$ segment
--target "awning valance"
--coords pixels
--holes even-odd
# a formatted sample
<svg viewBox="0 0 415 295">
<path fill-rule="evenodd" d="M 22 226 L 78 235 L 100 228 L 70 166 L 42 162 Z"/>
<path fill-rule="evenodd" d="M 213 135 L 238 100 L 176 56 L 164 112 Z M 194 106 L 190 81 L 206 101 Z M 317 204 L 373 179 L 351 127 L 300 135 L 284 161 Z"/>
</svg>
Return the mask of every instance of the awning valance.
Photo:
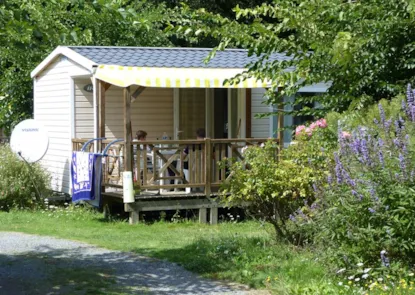
<svg viewBox="0 0 415 295">
<path fill-rule="evenodd" d="M 236 84 L 223 83 L 228 79 L 232 78 L 238 74 L 242 73 L 244 69 L 201 68 L 164 68 L 142 67 L 127 67 L 115 65 L 99 65 L 95 74 L 96 78 L 116 86 L 123 87 L 134 85 L 138 85 L 148 87 L 175 88 L 263 88 L 270 87 L 270 82 L 257 81 L 255 78 L 249 78 Z"/>
</svg>

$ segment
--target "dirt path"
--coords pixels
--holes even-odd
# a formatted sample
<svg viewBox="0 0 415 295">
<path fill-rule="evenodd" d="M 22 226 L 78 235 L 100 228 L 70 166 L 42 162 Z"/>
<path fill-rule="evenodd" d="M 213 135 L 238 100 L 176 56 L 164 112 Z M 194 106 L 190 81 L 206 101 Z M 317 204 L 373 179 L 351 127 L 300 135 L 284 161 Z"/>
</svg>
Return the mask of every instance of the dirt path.
<svg viewBox="0 0 415 295">
<path fill-rule="evenodd" d="M 33 294 L 106 294 L 170 294 L 174 295 L 183 294 L 221 294 L 238 295 L 259 294 L 238 285 L 228 285 L 224 283 L 200 278 L 196 275 L 185 270 L 176 264 L 122 252 L 109 250 L 74 241 L 10 232 L 0 232 L 0 294 L 14 295 Z"/>
</svg>

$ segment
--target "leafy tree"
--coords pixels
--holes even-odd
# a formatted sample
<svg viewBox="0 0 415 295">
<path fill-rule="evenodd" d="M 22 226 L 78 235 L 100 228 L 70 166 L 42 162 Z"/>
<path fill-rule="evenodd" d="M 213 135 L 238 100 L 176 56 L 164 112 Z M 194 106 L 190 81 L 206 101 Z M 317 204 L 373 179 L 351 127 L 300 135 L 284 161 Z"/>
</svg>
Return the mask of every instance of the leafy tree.
<svg viewBox="0 0 415 295">
<path fill-rule="evenodd" d="M 323 107 L 316 110 L 304 109 L 299 113 L 321 115 L 329 110 L 359 109 L 372 102 L 385 98 L 390 98 L 402 91 L 402 86 L 414 80 L 415 68 L 415 29 L 413 0 L 378 0 L 356 1 L 334 0 L 276 0 L 271 4 L 265 4 L 252 8 L 241 9 L 238 5 L 235 9 L 236 21 L 201 9 L 194 11 L 186 7 L 181 8 L 181 18 L 172 23 L 171 27 L 175 33 L 189 39 L 201 36 L 211 36 L 222 39 L 217 49 L 229 47 L 240 47 L 249 49 L 249 54 L 260 56 L 258 61 L 249 65 L 249 71 L 240 77 L 255 76 L 261 79 L 272 79 L 274 82 L 268 103 L 274 104 L 284 95 L 294 94 L 302 86 L 320 82 L 331 82 L 330 90 L 325 96 L 297 97 L 294 104 L 303 104 L 318 100 Z M 286 54 L 291 59 L 282 61 L 275 61 L 270 57 L 277 52 Z M 285 87 L 275 97 L 271 94 L 280 86 Z"/>
<path fill-rule="evenodd" d="M 164 4 L 173 11 L 182 5 L 186 5 L 191 11 L 195 10 L 202 9 L 229 19 L 235 19 L 235 14 L 232 9 L 237 5 L 244 8 L 253 8 L 264 3 L 271 3 L 273 0 L 211 0 L 207 1 L 197 0 L 154 0 L 154 2 Z M 172 42 L 177 46 L 188 47 L 206 47 L 210 48 L 218 45 L 221 39 L 208 35 L 190 40 L 185 38 L 181 38 L 177 35 L 172 35 L 171 38 Z"/>
<path fill-rule="evenodd" d="M 145 46 L 167 46 L 171 44 L 163 31 L 163 25 L 162 21 L 169 17 L 163 5 L 155 6 L 145 1 L 128 1 L 98 0 L 94 1 L 74 0 L 57 0 L 53 1 L 45 0 L 0 0 L 0 127 L 5 127 L 8 132 L 14 124 L 32 115 L 32 82 L 29 74 L 57 45 L 102 45 Z"/>
</svg>

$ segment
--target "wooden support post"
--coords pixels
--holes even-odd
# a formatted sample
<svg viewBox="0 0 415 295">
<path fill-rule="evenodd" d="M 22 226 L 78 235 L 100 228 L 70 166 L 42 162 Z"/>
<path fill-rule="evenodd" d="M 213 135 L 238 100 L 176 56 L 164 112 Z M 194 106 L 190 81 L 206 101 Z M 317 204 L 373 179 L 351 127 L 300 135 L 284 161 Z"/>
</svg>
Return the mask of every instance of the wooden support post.
<svg viewBox="0 0 415 295">
<path fill-rule="evenodd" d="M 251 137 L 252 127 L 252 118 L 251 120 L 252 112 L 252 89 L 246 89 L 246 131 L 246 138 L 250 138 Z"/>
<path fill-rule="evenodd" d="M 283 103 L 280 103 L 278 106 L 279 111 L 278 114 L 278 136 L 280 151 L 281 151 L 284 146 L 284 139 L 283 137 L 284 131 L 281 129 L 284 128 L 284 113 L 283 111 L 284 107 Z"/>
<path fill-rule="evenodd" d="M 284 126 L 284 99 L 281 95 L 281 99 L 278 105 L 278 136 L 280 151 L 281 151 L 284 146 L 284 142 L 283 133 L 284 133 L 282 129 Z M 278 87 L 278 93 L 283 92 L 283 87 Z M 280 155 L 282 153 L 279 153 L 279 157 Z"/>
<path fill-rule="evenodd" d="M 132 148 L 131 144 L 132 140 L 131 115 L 131 100 L 130 87 L 123 88 L 124 106 L 124 161 L 124 171 L 132 171 Z"/>
<path fill-rule="evenodd" d="M 97 80 L 98 104 L 98 137 L 101 138 L 105 137 L 105 90 L 105 84 L 102 80 Z M 98 151 L 102 150 L 99 142 L 99 149 Z"/>
<path fill-rule="evenodd" d="M 139 210 L 136 208 L 134 211 L 130 212 L 129 213 L 129 224 L 135 224 L 139 223 Z"/>
<path fill-rule="evenodd" d="M 98 138 L 105 138 L 106 134 L 105 129 L 105 100 L 106 102 L 105 95 L 106 90 L 105 86 L 107 85 L 111 85 L 112 84 L 107 84 L 100 80 L 97 80 L 98 105 Z M 102 152 L 104 148 L 101 141 L 96 141 L 97 147 L 97 152 Z M 105 192 L 105 185 L 101 185 L 101 192 Z M 105 178 L 104 181 L 105 183 Z"/>
<path fill-rule="evenodd" d="M 199 223 L 206 223 L 207 221 L 207 209 L 205 208 L 200 208 L 199 211 Z"/>
<path fill-rule="evenodd" d="M 206 137 L 205 142 L 205 160 L 204 158 L 205 164 L 205 194 L 208 199 L 210 198 L 211 192 L 211 178 L 212 172 L 211 174 L 212 162 L 212 151 L 211 144 L 212 146 L 211 139 Z"/>
<path fill-rule="evenodd" d="M 210 224 L 214 225 L 218 223 L 218 209 L 217 207 L 213 207 L 211 208 L 210 209 Z"/>
</svg>

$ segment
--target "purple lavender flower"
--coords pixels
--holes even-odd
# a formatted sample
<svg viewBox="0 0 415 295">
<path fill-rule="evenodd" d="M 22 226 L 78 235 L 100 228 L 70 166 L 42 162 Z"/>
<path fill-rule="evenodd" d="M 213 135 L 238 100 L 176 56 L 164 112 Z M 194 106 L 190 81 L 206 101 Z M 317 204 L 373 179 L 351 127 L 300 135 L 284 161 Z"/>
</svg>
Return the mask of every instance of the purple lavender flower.
<svg viewBox="0 0 415 295">
<path fill-rule="evenodd" d="M 407 86 L 407 100 L 408 104 L 413 104 L 414 100 L 414 98 L 415 98 L 413 93 L 412 92 L 411 86 L 409 83 Z"/>
<path fill-rule="evenodd" d="M 405 123 L 404 119 L 400 116 L 399 117 L 398 122 L 401 129 L 404 129 L 405 125 Z"/>
<path fill-rule="evenodd" d="M 313 210 L 319 207 L 318 206 L 318 205 L 315 201 L 311 206 L 310 208 Z"/>
<path fill-rule="evenodd" d="M 291 214 L 290 213 L 289 218 L 290 220 L 294 222 L 296 222 L 296 218 Z"/>
<path fill-rule="evenodd" d="M 401 170 L 404 176 L 406 175 L 406 165 L 404 156 L 400 153 L 399 154 L 399 161 Z"/>
<path fill-rule="evenodd" d="M 389 133 L 391 124 L 392 124 L 392 119 L 388 119 L 390 120 L 386 120 L 384 126 L 387 133 Z"/>
<path fill-rule="evenodd" d="M 384 158 L 382 150 L 379 150 L 378 153 L 379 158 L 379 162 L 380 162 L 383 168 L 384 168 Z"/>
<path fill-rule="evenodd" d="M 331 185 L 333 180 L 331 175 L 330 173 L 327 177 L 327 182 L 328 180 L 329 185 Z"/>
<path fill-rule="evenodd" d="M 380 253 L 382 264 L 382 265 L 386 267 L 390 267 L 390 263 L 389 260 L 387 256 L 387 252 L 386 250 L 382 250 Z"/>
<path fill-rule="evenodd" d="M 408 152 L 407 146 L 410 144 L 410 140 L 409 140 L 410 138 L 408 134 L 406 134 L 405 137 L 405 141 L 403 141 L 402 149 L 404 154 L 407 154 Z"/>
<path fill-rule="evenodd" d="M 300 207 L 296 212 L 297 214 L 304 218 L 306 218 L 306 216 L 301 209 Z"/>
<path fill-rule="evenodd" d="M 315 183 L 313 183 L 312 186 L 314 192 L 317 192 L 317 187 Z"/>
<path fill-rule="evenodd" d="M 338 130 L 338 138 L 340 145 L 340 153 L 343 153 L 345 149 L 346 144 L 346 140 L 344 136 L 343 135 L 343 131 L 341 127 L 339 127 Z"/>
<path fill-rule="evenodd" d="M 372 198 L 375 198 L 376 194 L 375 188 L 372 186 L 369 191 Z"/>
<path fill-rule="evenodd" d="M 356 138 L 355 140 L 350 143 L 350 147 L 353 153 L 357 155 L 361 154 L 360 153 L 361 147 L 360 139 Z"/>
<path fill-rule="evenodd" d="M 364 162 L 370 165 L 371 164 L 370 161 L 369 153 L 367 143 L 368 142 L 364 139 L 362 139 L 361 142 L 361 151 L 363 156 L 363 160 L 366 161 Z"/>
<path fill-rule="evenodd" d="M 379 125 L 379 122 L 375 117 L 373 121 L 376 125 Z"/>
<path fill-rule="evenodd" d="M 386 119 L 385 116 L 385 112 L 382 105 L 379 102 L 378 106 L 380 115 L 381 122 L 385 127 L 385 123 Z"/>
<path fill-rule="evenodd" d="M 408 115 L 407 110 L 407 105 L 404 99 L 403 101 L 402 99 L 401 103 L 401 107 L 402 111 L 405 111 Z"/>
<path fill-rule="evenodd" d="M 395 127 L 395 132 L 397 135 L 398 137 L 401 134 L 403 129 L 404 129 L 405 125 L 404 125 L 405 123 L 403 119 L 401 118 L 403 117 L 399 117 L 399 119 L 394 121 Z"/>
<path fill-rule="evenodd" d="M 380 137 L 378 140 L 379 147 L 383 147 L 384 145 L 384 143 L 382 139 Z"/>
<path fill-rule="evenodd" d="M 413 169 L 410 174 L 410 181 L 413 182 L 414 180 L 415 172 Z"/>
<path fill-rule="evenodd" d="M 346 172 L 344 170 L 344 173 L 347 184 L 353 187 L 357 186 L 356 185 L 356 181 L 352 179 L 351 179 L 350 175 Z"/>
<path fill-rule="evenodd" d="M 393 141 L 394 145 L 398 148 L 400 148 L 400 142 L 399 138 L 394 138 Z"/>
<path fill-rule="evenodd" d="M 359 201 L 362 201 L 363 199 L 363 195 L 358 193 L 357 193 L 353 188 L 351 192 L 352 194 L 352 195 L 356 197 Z"/>
<path fill-rule="evenodd" d="M 334 153 L 336 165 L 335 166 L 335 170 L 337 181 L 338 184 L 342 184 L 343 180 L 343 174 L 342 176 L 343 168 L 342 164 L 337 153 Z"/>
<path fill-rule="evenodd" d="M 372 214 L 376 212 L 376 210 L 374 210 L 374 209 L 369 207 L 368 209 L 371 214 L 372 212 Z"/>
</svg>

